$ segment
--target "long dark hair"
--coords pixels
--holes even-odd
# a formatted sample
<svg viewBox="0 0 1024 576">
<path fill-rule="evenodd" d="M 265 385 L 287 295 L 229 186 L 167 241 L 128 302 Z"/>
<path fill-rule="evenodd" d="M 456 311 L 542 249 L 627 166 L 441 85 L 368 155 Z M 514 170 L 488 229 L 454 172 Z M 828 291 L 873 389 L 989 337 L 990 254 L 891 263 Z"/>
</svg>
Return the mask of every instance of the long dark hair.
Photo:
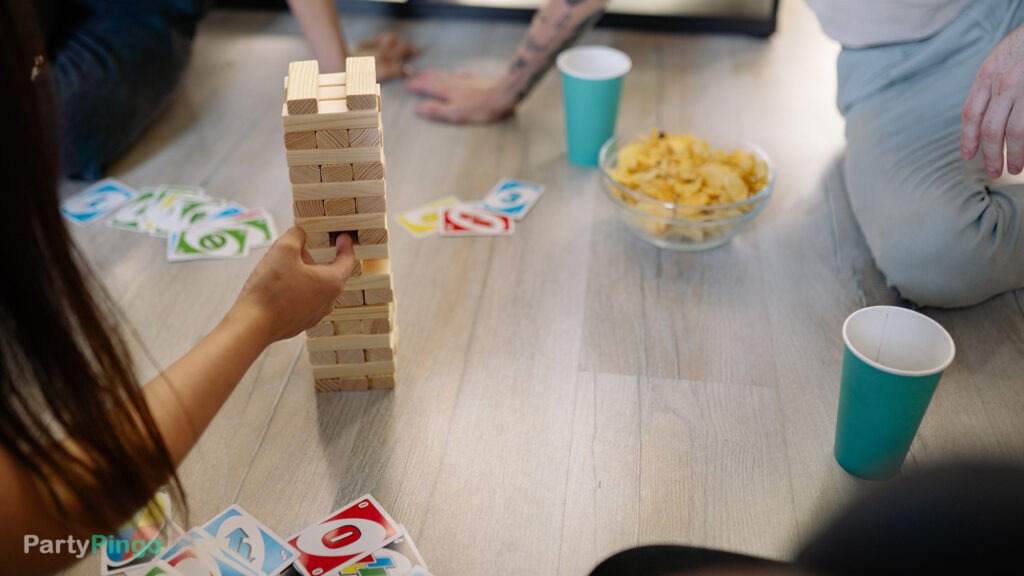
<svg viewBox="0 0 1024 576">
<path fill-rule="evenodd" d="M 183 496 L 172 460 L 141 393 L 124 340 L 116 328 L 120 315 L 72 243 L 58 210 L 58 167 L 53 89 L 32 4 L 23 0 L 5 0 L 0 9 L 0 36 L 3 40 L 0 127 L 5 141 L 0 159 L 0 172 L 5 180 L 0 231 L 0 444 L 22 468 L 33 476 L 61 517 L 84 519 L 82 524 L 68 527 L 83 531 L 112 529 L 149 500 L 154 491 L 170 479 L 179 501 Z"/>
</svg>

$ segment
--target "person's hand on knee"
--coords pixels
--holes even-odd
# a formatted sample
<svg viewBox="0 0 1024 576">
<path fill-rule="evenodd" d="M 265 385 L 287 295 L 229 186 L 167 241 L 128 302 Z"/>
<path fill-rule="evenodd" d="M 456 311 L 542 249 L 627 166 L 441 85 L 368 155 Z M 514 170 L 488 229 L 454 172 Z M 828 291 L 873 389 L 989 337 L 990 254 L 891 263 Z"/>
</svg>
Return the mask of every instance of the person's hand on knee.
<svg viewBox="0 0 1024 576">
<path fill-rule="evenodd" d="M 1000 42 L 984 60 L 964 105 L 962 113 L 961 154 L 965 160 L 973 159 L 981 151 L 987 176 L 996 179 L 1003 171 L 1003 151 L 1005 142 L 1007 170 L 1012 174 L 1020 174 L 1024 168 L 1024 26 L 1015 30 Z"/>
</svg>

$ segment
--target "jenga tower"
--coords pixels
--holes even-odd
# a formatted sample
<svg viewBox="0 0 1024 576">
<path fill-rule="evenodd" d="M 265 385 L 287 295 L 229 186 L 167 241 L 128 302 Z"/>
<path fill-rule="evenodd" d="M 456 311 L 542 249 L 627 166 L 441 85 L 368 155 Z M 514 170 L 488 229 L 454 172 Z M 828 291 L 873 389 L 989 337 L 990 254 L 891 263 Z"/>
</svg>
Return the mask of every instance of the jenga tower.
<svg viewBox="0 0 1024 576">
<path fill-rule="evenodd" d="M 307 333 L 307 346 L 317 392 L 394 388 L 396 334 L 394 297 L 389 259 L 385 175 L 379 88 L 375 76 L 375 60 L 371 57 L 347 58 L 346 73 L 319 74 L 317 61 L 291 62 L 285 82 L 286 101 L 282 112 L 285 146 L 293 197 L 295 225 L 307 231 L 307 249 L 318 264 L 332 261 L 335 253 L 334 242 L 338 234 L 347 233 L 353 238 L 357 267 L 331 313 Z"/>
</svg>

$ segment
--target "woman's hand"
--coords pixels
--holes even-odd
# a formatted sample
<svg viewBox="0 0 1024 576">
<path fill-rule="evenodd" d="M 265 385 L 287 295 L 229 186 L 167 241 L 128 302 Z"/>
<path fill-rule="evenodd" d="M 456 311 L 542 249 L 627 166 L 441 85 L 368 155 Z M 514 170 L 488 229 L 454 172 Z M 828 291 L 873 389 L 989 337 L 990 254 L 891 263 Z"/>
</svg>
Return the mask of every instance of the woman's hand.
<svg viewBox="0 0 1024 576">
<path fill-rule="evenodd" d="M 320 265 L 314 263 L 305 247 L 306 235 L 302 229 L 292 227 L 275 242 L 257 265 L 246 282 L 235 304 L 228 315 L 243 315 L 261 328 L 268 344 L 275 341 L 291 337 L 313 326 L 331 311 L 337 298 L 341 295 L 346 280 L 351 276 L 356 264 L 351 239 L 347 234 L 339 234 L 336 244 L 336 257 L 332 263 Z"/>
</svg>

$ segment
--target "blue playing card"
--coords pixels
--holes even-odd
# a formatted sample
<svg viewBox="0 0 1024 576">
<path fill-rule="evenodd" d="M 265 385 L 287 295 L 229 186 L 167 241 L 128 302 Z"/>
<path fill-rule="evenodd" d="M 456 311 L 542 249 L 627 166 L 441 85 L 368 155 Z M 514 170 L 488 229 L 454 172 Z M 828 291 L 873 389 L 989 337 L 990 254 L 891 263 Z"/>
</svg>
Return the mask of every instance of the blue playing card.
<svg viewBox="0 0 1024 576">
<path fill-rule="evenodd" d="M 83 226 L 92 223 L 136 197 L 138 193 L 130 187 L 114 179 L 105 179 L 68 198 L 62 202 L 60 209 L 61 213 L 72 222 Z"/>
<path fill-rule="evenodd" d="M 281 572 L 295 560 L 297 554 L 287 542 L 261 523 L 257 519 L 237 505 L 233 505 L 219 514 L 201 528 L 214 538 L 219 546 L 231 551 L 263 576 L 273 576 Z"/>
</svg>

